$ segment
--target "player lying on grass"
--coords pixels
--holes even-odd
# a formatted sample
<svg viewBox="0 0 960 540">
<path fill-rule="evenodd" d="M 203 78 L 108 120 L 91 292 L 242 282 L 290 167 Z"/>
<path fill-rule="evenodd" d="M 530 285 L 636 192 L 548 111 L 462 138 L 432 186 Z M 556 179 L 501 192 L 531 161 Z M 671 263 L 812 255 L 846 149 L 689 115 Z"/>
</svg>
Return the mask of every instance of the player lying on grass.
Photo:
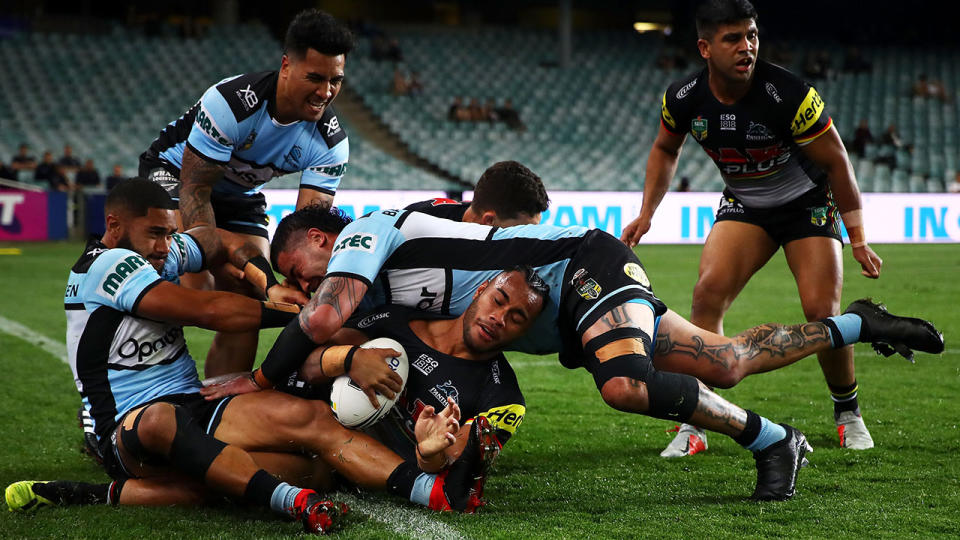
<svg viewBox="0 0 960 540">
<path fill-rule="evenodd" d="M 402 343 L 410 356 L 416 355 L 414 370 L 395 416 L 377 429 L 374 434 L 408 461 L 384 449 L 361 433 L 348 431 L 332 418 L 329 406 L 319 401 L 310 401 L 271 391 L 237 397 L 226 404 L 221 417 L 210 422 L 217 438 L 241 440 L 235 445 L 296 451 L 304 447 L 316 452 L 348 479 L 364 487 L 384 489 L 437 510 L 474 510 L 479 503 L 487 468 L 523 417 L 523 400 L 515 376 L 500 352 L 505 345 L 527 330 L 542 309 L 546 291 L 540 278 L 530 268 L 506 272 L 479 288 L 466 315 L 454 319 L 409 321 L 402 307 L 375 313 L 356 322 L 357 329 L 344 329 L 337 335 L 338 341 L 359 343 L 372 336 L 391 336 Z M 63 481 L 51 482 L 23 481 L 7 487 L 6 502 L 11 509 L 28 509 L 38 505 L 114 503 L 127 504 L 190 504 L 202 501 L 206 491 L 198 481 L 154 469 L 162 474 L 97 485 Z M 361 358 L 362 350 L 340 345 L 318 349 L 304 367 L 304 374 L 315 383 L 344 372 L 347 355 Z M 280 453 L 266 456 L 279 472 L 304 476 L 308 465 Z M 460 429 L 458 402 L 474 421 Z M 329 467 L 317 466 L 314 481 L 329 479 Z M 448 406 L 439 415 L 428 402 Z M 172 460 L 172 455 L 166 460 L 151 456 L 158 466 Z M 209 471 L 227 472 L 215 461 Z M 357 474 L 354 465 L 367 468 L 369 474 Z"/>
<path fill-rule="evenodd" d="M 883 342 L 930 352 L 942 351 L 942 337 L 925 321 L 895 317 L 869 302 L 855 302 L 845 315 L 798 326 L 764 325 L 730 338 L 699 329 L 670 311 L 653 295 L 648 278 L 632 251 L 604 231 L 543 226 L 521 226 L 502 229 L 438 219 L 420 213 L 394 210 L 380 211 L 347 225 L 338 237 L 311 226 L 337 217 L 325 209 L 307 207 L 281 221 L 273 245 L 281 273 L 315 293 L 295 323 L 288 324 L 259 370 L 220 385 L 219 395 L 254 392 L 288 378 L 317 346 L 330 338 L 352 314 L 368 291 L 374 302 L 399 304 L 445 314 L 462 314 L 476 285 L 493 277 L 503 267 L 518 264 L 533 265 L 551 288 L 550 302 L 531 330 L 510 348 L 536 354 L 560 351 L 560 362 L 568 368 L 583 367 L 591 372 L 605 402 L 616 409 L 691 423 L 731 436 L 754 453 L 759 471 L 755 499 L 786 499 L 793 495 L 796 476 L 808 446 L 803 434 L 788 426 L 779 426 L 725 401 L 689 375 L 668 372 L 694 373 L 715 386 L 732 386 L 745 375 L 775 369 L 820 350 L 862 341 Z M 393 372 L 379 365 L 385 382 Z"/>
<path fill-rule="evenodd" d="M 39 495 L 31 482 L 13 484 L 5 491 L 9 509 L 27 508 L 68 495 L 72 502 L 93 501 L 126 504 L 167 504 L 178 482 L 246 499 L 300 519 L 309 532 L 324 532 L 341 510 L 315 493 L 280 481 L 263 468 L 266 461 L 302 474 L 303 464 L 290 465 L 289 456 L 260 459 L 250 452 L 312 452 L 359 486 L 383 488 L 393 472 L 401 479 L 390 490 L 408 497 L 419 475 L 399 473 L 418 469 L 416 463 L 406 462 L 370 437 L 344 428 L 330 414 L 329 407 L 274 391 L 209 401 L 200 396 L 201 385 L 180 325 L 191 324 L 210 329 L 230 331 L 247 330 L 287 321 L 291 314 L 234 293 L 187 289 L 177 285 L 178 276 L 216 259 L 216 233 L 203 227 L 177 235 L 172 201 L 161 186 L 135 178 L 117 185 L 106 200 L 107 227 L 103 239 L 91 241 L 70 273 L 65 302 L 68 313 L 68 351 L 77 386 L 92 417 L 104 460 L 103 466 L 114 481 L 108 484 L 74 486 L 78 489 L 62 491 L 55 485 Z M 440 497 L 456 492 L 457 500 L 466 499 L 470 487 L 447 481 Z M 386 349 L 365 349 L 356 353 L 358 361 L 372 355 L 380 361 L 396 352 Z M 480 452 L 466 452 L 458 463 L 471 474 L 480 457 Z M 129 491 L 124 486 L 130 478 L 144 478 Z"/>
</svg>

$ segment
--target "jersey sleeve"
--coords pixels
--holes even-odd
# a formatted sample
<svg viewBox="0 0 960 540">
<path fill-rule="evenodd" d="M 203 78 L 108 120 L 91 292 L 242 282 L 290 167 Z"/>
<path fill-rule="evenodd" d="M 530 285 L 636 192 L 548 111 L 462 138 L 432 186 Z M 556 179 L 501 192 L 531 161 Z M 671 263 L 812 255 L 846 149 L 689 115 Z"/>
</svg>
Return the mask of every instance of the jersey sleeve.
<svg viewBox="0 0 960 540">
<path fill-rule="evenodd" d="M 525 415 L 525 401 L 515 374 L 506 359 L 502 355 L 490 363 L 491 372 L 479 402 L 479 415 L 486 416 L 492 425 L 497 431 L 498 438 L 502 444 L 515 434 Z"/>
<path fill-rule="evenodd" d="M 346 170 L 349 157 L 349 140 L 344 138 L 332 148 L 320 154 L 312 161 L 310 166 L 301 173 L 300 189 L 305 188 L 311 189 L 332 195 L 336 192 Z"/>
<path fill-rule="evenodd" d="M 685 131 L 682 127 L 681 123 L 675 115 L 679 108 L 673 99 L 668 101 L 668 95 L 674 95 L 668 88 L 662 96 L 661 105 L 661 125 L 668 131 L 676 135 L 683 135 Z"/>
<path fill-rule="evenodd" d="M 359 279 L 370 286 L 386 261 L 403 242 L 404 238 L 398 227 L 409 213 L 405 211 L 395 210 L 382 210 L 348 224 L 335 240 L 327 270 L 327 277 L 342 276 Z"/>
<path fill-rule="evenodd" d="M 229 105 L 217 88 L 213 86 L 208 89 L 201 98 L 196 116 L 187 140 L 187 144 L 192 150 L 208 160 L 224 164 L 228 162 L 239 137 L 239 125 Z"/>
<path fill-rule="evenodd" d="M 88 271 L 88 277 L 84 284 L 87 289 L 83 293 L 84 303 L 107 306 L 125 312 L 132 313 L 145 293 L 162 280 L 158 272 L 140 255 L 130 250 L 115 248 L 99 256 Z"/>
<path fill-rule="evenodd" d="M 795 142 L 801 146 L 808 144 L 828 131 L 832 125 L 832 120 L 825 110 L 824 102 L 814 87 L 804 83 L 799 104 L 794 112 L 790 126 L 791 134 Z"/>
<path fill-rule="evenodd" d="M 169 272 L 176 276 L 180 276 L 185 273 L 194 272 L 198 272 L 204 268 L 204 254 L 202 249 L 193 237 L 186 233 L 174 233 L 170 251 L 164 269 L 164 273 Z"/>
</svg>

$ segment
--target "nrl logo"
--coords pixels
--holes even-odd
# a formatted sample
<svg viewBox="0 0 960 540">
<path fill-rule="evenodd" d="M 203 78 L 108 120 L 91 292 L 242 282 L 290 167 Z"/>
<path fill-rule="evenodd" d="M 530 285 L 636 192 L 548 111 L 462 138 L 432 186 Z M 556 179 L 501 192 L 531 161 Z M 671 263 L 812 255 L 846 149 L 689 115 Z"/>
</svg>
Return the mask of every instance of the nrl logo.
<svg viewBox="0 0 960 540">
<path fill-rule="evenodd" d="M 708 131 L 708 120 L 701 117 L 699 117 L 691 120 L 691 132 L 694 138 L 699 141 L 703 141 L 707 137 Z"/>
</svg>

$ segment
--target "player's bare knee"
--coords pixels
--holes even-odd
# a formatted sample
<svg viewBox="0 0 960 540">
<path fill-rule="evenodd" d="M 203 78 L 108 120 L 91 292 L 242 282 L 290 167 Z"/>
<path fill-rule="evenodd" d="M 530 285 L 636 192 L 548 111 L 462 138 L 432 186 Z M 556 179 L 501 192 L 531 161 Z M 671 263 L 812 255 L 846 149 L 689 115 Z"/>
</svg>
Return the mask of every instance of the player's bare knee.
<svg viewBox="0 0 960 540">
<path fill-rule="evenodd" d="M 168 403 L 155 403 L 145 408 L 134 422 L 132 428 L 143 449 L 153 453 L 163 454 L 167 453 L 177 432 L 177 423 L 174 406 Z"/>
<path fill-rule="evenodd" d="M 830 300 L 807 304 L 803 306 L 804 315 L 807 321 L 817 321 L 840 313 L 840 306 L 838 302 L 834 302 Z"/>
<path fill-rule="evenodd" d="M 608 405 L 615 409 L 626 412 L 645 413 L 649 407 L 648 396 L 646 386 L 642 381 L 625 377 L 616 377 L 606 381 L 601 389 L 601 396 Z"/>
</svg>

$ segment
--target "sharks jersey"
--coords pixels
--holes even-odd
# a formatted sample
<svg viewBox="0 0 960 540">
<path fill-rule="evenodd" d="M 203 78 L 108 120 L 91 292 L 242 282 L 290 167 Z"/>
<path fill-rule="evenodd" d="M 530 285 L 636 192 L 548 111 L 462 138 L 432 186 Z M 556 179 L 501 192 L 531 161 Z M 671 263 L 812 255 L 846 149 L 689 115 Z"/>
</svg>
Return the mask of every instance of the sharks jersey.
<svg viewBox="0 0 960 540">
<path fill-rule="evenodd" d="M 768 208 L 780 206 L 826 183 L 826 174 L 802 153 L 800 149 L 831 129 L 832 120 L 825 110 L 824 102 L 814 88 L 785 69 L 758 59 L 750 89 L 738 102 L 728 105 L 720 103 L 709 88 L 707 69 L 670 85 L 662 98 L 661 125 L 675 135 L 691 134 L 717 165 L 729 191 L 747 207 Z"/>
<path fill-rule="evenodd" d="M 527 334 L 512 344 L 510 349 L 536 354 L 543 354 L 575 349 L 579 346 L 579 334 L 610 309 L 623 302 L 637 300 L 650 305 L 656 315 L 662 315 L 667 309 L 653 294 L 645 272 L 631 250 L 604 231 L 579 227 L 558 227 L 543 225 L 528 225 L 503 228 L 444 220 L 421 213 L 402 210 L 383 210 L 349 223 L 338 237 L 332 249 L 327 276 L 343 276 L 361 280 L 370 286 L 366 305 L 396 304 L 446 315 L 461 315 L 469 305 L 478 286 L 506 269 L 522 263 L 534 267 L 550 288 L 549 301 Z M 575 358 L 560 356 L 566 367 L 579 367 Z"/>
<path fill-rule="evenodd" d="M 333 109 L 328 105 L 320 121 L 280 124 L 274 117 L 278 71 L 239 75 L 223 80 L 208 89 L 199 101 L 180 118 L 168 125 L 141 158 L 157 161 L 178 177 L 185 145 L 207 160 L 224 165 L 224 179 L 215 185 L 214 190 L 221 192 L 251 194 L 258 192 L 266 182 L 277 176 L 302 171 L 300 186 L 331 195 L 335 193 L 346 168 L 349 151 L 348 139 Z"/>
<path fill-rule="evenodd" d="M 422 342 L 409 326 L 409 320 L 439 317 L 400 306 L 386 306 L 350 320 L 346 326 L 357 329 L 372 338 L 387 337 L 397 340 L 404 348 L 409 360 L 409 372 L 407 384 L 387 418 L 368 429 L 374 436 L 404 458 L 414 460 L 415 424 L 420 414 L 426 406 L 433 406 L 438 413 L 446 406 L 447 397 L 452 397 L 460 408 L 462 423 L 479 415 L 485 415 L 496 430 L 499 441 L 504 444 L 516 431 L 525 416 L 525 403 L 516 375 L 502 354 L 488 361 L 466 360 L 438 352 Z"/>
<path fill-rule="evenodd" d="M 175 233 L 169 254 L 161 271 L 157 272 L 145 258 L 134 252 L 123 248 L 109 249 L 97 239 L 91 239 L 70 272 L 64 300 L 67 322 L 67 343 L 69 363 L 84 406 L 93 418 L 95 434 L 101 440 L 109 434 L 123 414 L 138 405 L 164 395 L 200 392 L 201 385 L 193 358 L 189 354 L 181 326 L 141 318 L 134 314 L 141 299 L 152 288 L 164 280 L 178 284 L 182 273 L 199 271 L 203 266 L 203 252 L 189 235 Z"/>
</svg>

